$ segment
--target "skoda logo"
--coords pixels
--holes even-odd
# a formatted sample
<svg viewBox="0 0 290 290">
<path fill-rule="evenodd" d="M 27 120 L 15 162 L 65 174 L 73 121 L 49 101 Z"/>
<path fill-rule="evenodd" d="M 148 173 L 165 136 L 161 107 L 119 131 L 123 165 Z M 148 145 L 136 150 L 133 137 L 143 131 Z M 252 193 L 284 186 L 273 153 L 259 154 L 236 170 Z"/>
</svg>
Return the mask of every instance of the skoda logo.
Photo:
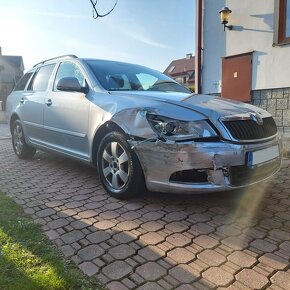
<svg viewBox="0 0 290 290">
<path fill-rule="evenodd" d="M 250 113 L 250 118 L 259 125 L 263 125 L 263 118 L 257 113 Z"/>
</svg>

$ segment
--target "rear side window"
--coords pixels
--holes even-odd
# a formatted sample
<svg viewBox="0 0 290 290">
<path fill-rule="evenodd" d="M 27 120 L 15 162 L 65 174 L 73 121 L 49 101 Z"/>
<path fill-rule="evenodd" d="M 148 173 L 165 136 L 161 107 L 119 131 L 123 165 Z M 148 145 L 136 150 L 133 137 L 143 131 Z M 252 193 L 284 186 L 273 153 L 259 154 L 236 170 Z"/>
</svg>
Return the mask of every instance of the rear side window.
<svg viewBox="0 0 290 290">
<path fill-rule="evenodd" d="M 47 89 L 50 77 L 55 66 L 55 64 L 51 64 L 42 67 L 37 71 L 29 85 L 28 90 L 37 91 L 46 91 L 46 89 Z"/>
<path fill-rule="evenodd" d="M 23 91 L 25 88 L 27 84 L 33 73 L 34 72 L 29 72 L 27 73 L 21 78 L 17 84 L 14 89 L 14 91 Z"/>
</svg>

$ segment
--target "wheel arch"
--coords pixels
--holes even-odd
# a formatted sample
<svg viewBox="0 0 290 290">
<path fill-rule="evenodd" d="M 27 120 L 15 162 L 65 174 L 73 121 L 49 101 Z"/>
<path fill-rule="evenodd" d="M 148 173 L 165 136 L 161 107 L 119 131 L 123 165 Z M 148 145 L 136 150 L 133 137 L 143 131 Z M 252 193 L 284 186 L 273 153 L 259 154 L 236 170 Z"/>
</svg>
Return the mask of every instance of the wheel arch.
<svg viewBox="0 0 290 290">
<path fill-rule="evenodd" d="M 9 125 L 11 134 L 12 134 L 12 126 L 13 124 L 16 120 L 20 120 L 19 116 L 15 113 L 13 113 L 10 119 L 10 121 Z"/>
<path fill-rule="evenodd" d="M 116 131 L 125 135 L 126 136 L 128 135 L 122 128 L 112 121 L 107 121 L 107 122 L 101 125 L 96 132 L 93 139 L 92 150 L 91 155 L 92 153 L 92 162 L 95 167 L 97 164 L 97 156 L 96 151 L 97 153 L 98 148 L 103 137 L 110 132 L 115 131 Z"/>
</svg>

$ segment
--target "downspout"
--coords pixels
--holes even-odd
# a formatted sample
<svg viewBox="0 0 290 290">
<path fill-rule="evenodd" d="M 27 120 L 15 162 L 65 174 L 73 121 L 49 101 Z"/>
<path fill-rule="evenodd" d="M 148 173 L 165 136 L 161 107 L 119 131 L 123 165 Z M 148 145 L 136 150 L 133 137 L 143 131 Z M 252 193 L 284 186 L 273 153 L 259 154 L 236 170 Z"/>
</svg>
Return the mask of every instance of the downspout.
<svg viewBox="0 0 290 290">
<path fill-rule="evenodd" d="M 196 54 L 195 63 L 195 92 L 199 94 L 202 93 L 201 80 L 201 71 L 202 53 L 201 49 L 202 41 L 202 8 L 203 0 L 196 0 L 196 47 L 196 51 L 195 56 Z"/>
</svg>

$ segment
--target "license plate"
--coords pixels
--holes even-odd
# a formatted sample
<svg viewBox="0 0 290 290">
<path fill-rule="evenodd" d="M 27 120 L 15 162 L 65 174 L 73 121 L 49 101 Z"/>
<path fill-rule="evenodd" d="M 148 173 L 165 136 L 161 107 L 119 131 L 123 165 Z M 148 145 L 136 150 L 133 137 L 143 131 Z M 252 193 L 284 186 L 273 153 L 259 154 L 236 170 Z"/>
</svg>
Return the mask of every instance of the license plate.
<svg viewBox="0 0 290 290">
<path fill-rule="evenodd" d="M 256 151 L 250 152 L 248 152 L 248 166 L 252 166 L 267 162 L 279 157 L 279 149 L 278 145 L 272 147 Z"/>
</svg>

